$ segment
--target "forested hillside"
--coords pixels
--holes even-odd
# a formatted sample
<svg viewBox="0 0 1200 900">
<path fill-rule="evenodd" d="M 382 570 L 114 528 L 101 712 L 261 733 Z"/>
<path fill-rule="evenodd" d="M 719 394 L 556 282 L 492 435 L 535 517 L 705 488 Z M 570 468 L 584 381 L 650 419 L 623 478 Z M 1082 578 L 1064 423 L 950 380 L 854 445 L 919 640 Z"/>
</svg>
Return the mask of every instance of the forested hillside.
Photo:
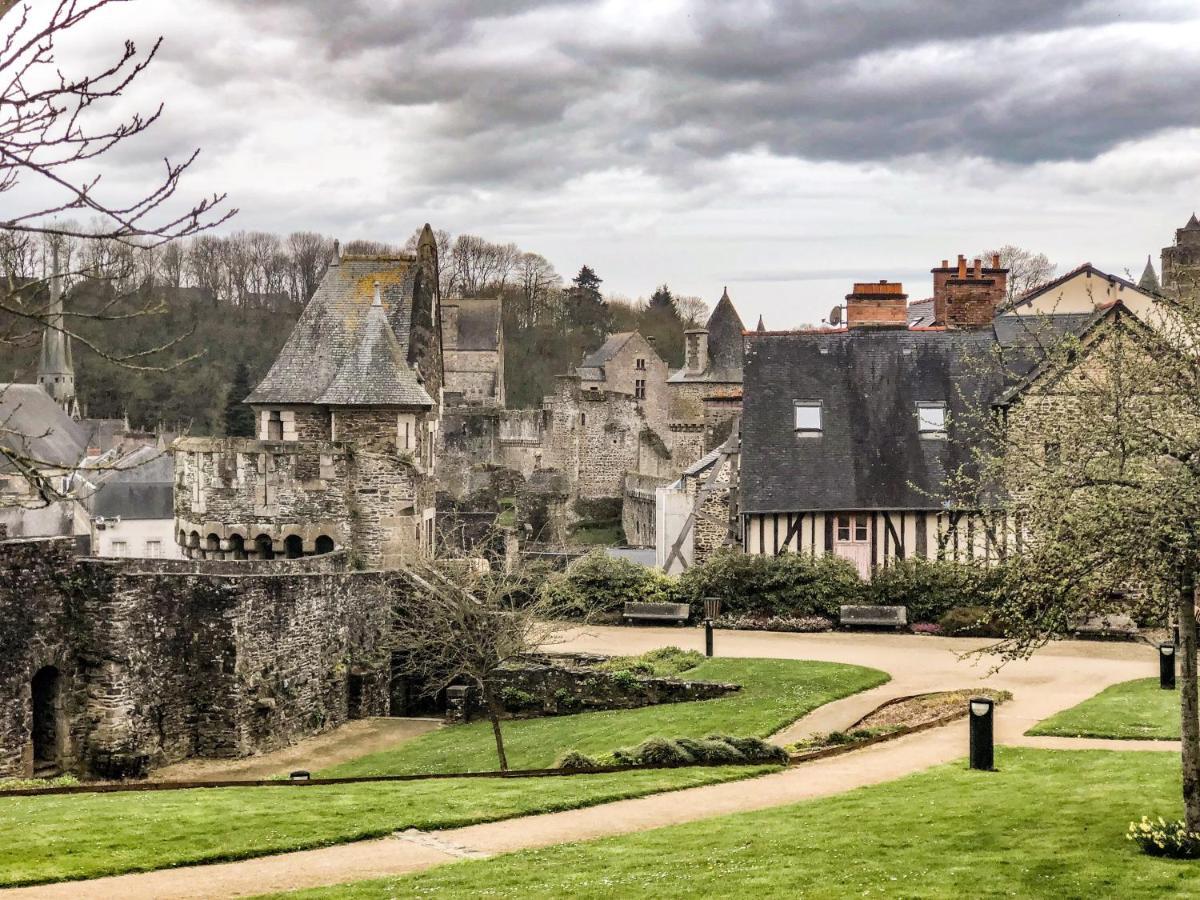
<svg viewBox="0 0 1200 900">
<path fill-rule="evenodd" d="M 241 400 L 242 389 L 232 390 L 240 366 L 245 365 L 241 383 L 255 384 L 267 370 L 325 270 L 334 247 L 333 239 L 307 231 L 283 237 L 264 233 L 238 233 L 224 237 L 206 235 L 147 251 L 105 241 L 77 241 L 60 245 L 60 257 L 68 286 L 66 329 L 73 333 L 78 396 L 89 417 L 128 417 L 134 427 L 188 428 L 194 434 L 224 434 L 228 422 L 245 421 L 227 414 L 227 404 Z M 442 297 L 501 296 L 506 334 L 506 390 L 510 406 L 536 407 L 554 388 L 555 376 L 569 371 L 611 331 L 639 330 L 655 339 L 659 351 L 673 368 L 682 364 L 684 329 L 704 320 L 706 306 L 696 298 L 675 298 L 665 285 L 655 288 L 647 303 L 605 297 L 602 278 L 586 265 L 566 284 L 545 257 L 474 236 L 438 233 Z M 35 307 L 45 302 L 44 278 L 50 251 L 43 244 L 14 235 L 0 235 L 0 273 L 17 281 L 42 282 L 25 301 Z M 35 375 L 40 334 L 21 327 L 20 316 L 7 315 L 0 324 L 0 378 L 31 382 Z M 389 252 L 400 248 L 373 242 L 350 242 L 342 252 Z"/>
</svg>

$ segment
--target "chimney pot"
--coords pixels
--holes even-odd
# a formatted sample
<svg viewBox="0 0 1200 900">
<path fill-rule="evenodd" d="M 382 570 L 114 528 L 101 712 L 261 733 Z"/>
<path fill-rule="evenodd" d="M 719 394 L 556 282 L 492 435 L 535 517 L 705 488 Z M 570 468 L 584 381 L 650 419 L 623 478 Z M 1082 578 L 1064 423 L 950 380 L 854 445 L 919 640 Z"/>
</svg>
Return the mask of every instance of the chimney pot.
<svg viewBox="0 0 1200 900">
<path fill-rule="evenodd" d="M 949 267 L 948 263 L 948 259 L 943 259 L 941 262 L 941 268 L 945 269 Z"/>
<path fill-rule="evenodd" d="M 957 274 L 960 279 L 966 276 L 966 257 L 960 254 L 957 261 Z"/>
<path fill-rule="evenodd" d="M 994 253 L 992 256 L 992 268 L 1000 268 L 1001 264 L 1000 262 L 1001 258 L 999 253 Z"/>
<path fill-rule="evenodd" d="M 980 277 L 982 273 L 982 262 L 980 258 L 975 258 L 973 261 L 973 273 L 976 278 Z"/>
</svg>

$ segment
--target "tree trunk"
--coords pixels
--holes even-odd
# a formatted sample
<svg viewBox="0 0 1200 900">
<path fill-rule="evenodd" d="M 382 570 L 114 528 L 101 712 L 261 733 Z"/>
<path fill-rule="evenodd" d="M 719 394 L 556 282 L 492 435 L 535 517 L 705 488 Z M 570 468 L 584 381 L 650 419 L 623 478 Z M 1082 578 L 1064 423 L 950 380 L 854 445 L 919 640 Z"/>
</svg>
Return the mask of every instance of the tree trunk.
<svg viewBox="0 0 1200 900">
<path fill-rule="evenodd" d="M 1200 832 L 1200 726 L 1197 675 L 1197 627 L 1195 601 L 1196 596 L 1195 573 L 1189 572 L 1184 575 L 1178 602 L 1177 618 L 1179 626 L 1180 644 L 1178 651 L 1182 684 L 1180 689 L 1181 725 L 1182 788 L 1187 829 Z"/>
<path fill-rule="evenodd" d="M 493 731 L 499 763 L 500 771 L 507 772 L 509 768 L 505 751 L 500 722 L 500 708 L 492 686 L 485 680 L 483 686 L 484 697 Z"/>
</svg>

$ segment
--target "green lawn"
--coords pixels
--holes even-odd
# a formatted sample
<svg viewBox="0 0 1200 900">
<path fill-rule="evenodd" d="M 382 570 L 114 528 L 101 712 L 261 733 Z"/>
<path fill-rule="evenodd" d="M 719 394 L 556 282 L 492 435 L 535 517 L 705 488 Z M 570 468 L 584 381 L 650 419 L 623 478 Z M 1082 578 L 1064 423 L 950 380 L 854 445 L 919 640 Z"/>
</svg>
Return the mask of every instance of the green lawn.
<svg viewBox="0 0 1200 900">
<path fill-rule="evenodd" d="M 421 897 L 605 898 L 770 897 L 840 898 L 845 897 L 1170 897 L 1200 895 L 1200 863 L 1144 857 L 1124 836 L 1128 823 L 1144 814 L 1180 815 L 1178 757 L 1172 753 L 999 749 L 995 773 L 971 772 L 960 762 L 847 794 L 777 809 L 720 818 L 614 838 L 449 865 L 422 874 L 288 895 L 309 900 Z"/>
<path fill-rule="evenodd" d="M 687 678 L 741 683 L 743 690 L 714 700 L 655 706 L 632 710 L 593 712 L 560 717 L 508 721 L 503 725 L 509 762 L 513 768 L 549 767 L 563 751 L 573 748 L 593 756 L 635 744 L 654 735 L 669 737 L 700 737 L 716 732 L 765 737 L 821 705 L 886 682 L 889 676 L 878 670 L 832 663 L 768 659 L 716 659 L 708 660 L 683 674 Z M 423 772 L 479 771 L 497 768 L 495 748 L 490 725 L 484 720 L 427 734 L 390 751 L 369 755 L 321 772 L 324 777 Z"/>
<path fill-rule="evenodd" d="M 743 778 L 775 767 L 742 767 L 646 771 L 563 778 L 498 780 L 470 779 L 293 788 L 221 789 L 0 799 L 0 887 L 97 876 L 261 855 L 375 837 L 403 828 L 438 829 L 577 807 L 707 783 Z"/>
<path fill-rule="evenodd" d="M 1120 683 L 1109 687 L 1090 699 L 1040 722 L 1027 733 L 1034 735 L 1123 739 L 1180 739 L 1180 721 L 1179 692 L 1160 689 L 1157 677 Z"/>
<path fill-rule="evenodd" d="M 438 829 L 564 809 L 761 774 L 771 765 L 631 772 L 563 778 L 496 780 L 469 779 L 292 788 L 218 789 L 145 793 L 93 794 L 0 800 L 0 886 L 87 877 L 244 857 L 362 839 L 405 828 Z M 764 736 L 820 705 L 888 680 L 877 670 L 826 663 L 771 660 L 711 660 L 687 672 L 687 677 L 737 681 L 744 690 L 719 700 L 505 723 L 513 767 L 546 766 L 565 748 L 599 752 L 634 744 L 653 734 L 702 736 L 715 731 Z M 377 754 L 321 774 L 353 774 L 494 769 L 496 760 L 489 727 L 484 723 L 450 728 L 419 738 L 394 752 Z"/>
</svg>

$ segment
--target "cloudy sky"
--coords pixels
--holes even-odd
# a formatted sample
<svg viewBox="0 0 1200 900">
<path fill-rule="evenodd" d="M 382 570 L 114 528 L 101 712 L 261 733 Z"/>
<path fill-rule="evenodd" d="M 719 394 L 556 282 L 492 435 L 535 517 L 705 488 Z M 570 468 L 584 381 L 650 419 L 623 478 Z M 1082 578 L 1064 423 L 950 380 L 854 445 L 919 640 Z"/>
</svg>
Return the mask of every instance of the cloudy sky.
<svg viewBox="0 0 1200 900">
<path fill-rule="evenodd" d="M 725 285 L 750 326 L 761 312 L 772 328 L 816 321 L 858 280 L 903 279 L 914 298 L 928 295 L 929 268 L 941 259 L 1009 242 L 1044 251 L 1065 270 L 1087 260 L 1112 272 L 1139 271 L 1200 203 L 1200 5 L 1193 0 L 1002 0 L 801 0 L 790 2 L 443 0 L 137 0 L 98 19 L 69 49 L 79 62 L 116 51 L 120 38 L 165 37 L 161 58 L 123 104 L 167 102 L 162 123 L 111 161 L 106 178 L 111 191 L 157 174 L 155 160 L 200 146 L 203 154 L 184 191 L 225 190 L 241 211 L 235 227 L 402 241 L 423 221 L 540 251 L 566 276 L 589 263 L 616 295 L 646 296 L 658 282 L 714 302 Z"/>
</svg>

